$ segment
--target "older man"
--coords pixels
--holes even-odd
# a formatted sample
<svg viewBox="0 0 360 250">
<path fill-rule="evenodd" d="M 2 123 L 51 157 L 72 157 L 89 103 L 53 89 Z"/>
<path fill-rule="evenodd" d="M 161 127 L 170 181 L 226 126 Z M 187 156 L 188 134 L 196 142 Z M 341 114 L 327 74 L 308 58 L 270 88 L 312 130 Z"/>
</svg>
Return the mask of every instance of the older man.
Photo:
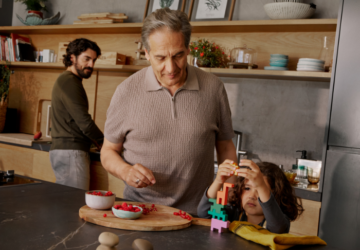
<svg viewBox="0 0 360 250">
<path fill-rule="evenodd" d="M 231 139 L 234 135 L 232 127 L 231 116 L 226 92 L 223 83 L 213 75 L 191 66 L 187 65 L 187 58 L 191 33 L 191 26 L 185 13 L 166 8 L 158 10 L 147 17 L 144 23 L 142 31 L 142 38 L 146 53 L 146 57 L 151 63 L 151 67 L 146 68 L 133 75 L 118 86 L 107 112 L 107 118 L 105 126 L 105 139 L 101 154 L 101 160 L 104 167 L 110 173 L 126 182 L 124 197 L 131 200 L 143 202 L 149 202 L 172 206 L 196 215 L 196 208 L 205 190 L 212 182 L 214 175 L 214 147 L 216 147 L 219 162 L 229 159 L 236 161 L 235 147 Z"/>
</svg>

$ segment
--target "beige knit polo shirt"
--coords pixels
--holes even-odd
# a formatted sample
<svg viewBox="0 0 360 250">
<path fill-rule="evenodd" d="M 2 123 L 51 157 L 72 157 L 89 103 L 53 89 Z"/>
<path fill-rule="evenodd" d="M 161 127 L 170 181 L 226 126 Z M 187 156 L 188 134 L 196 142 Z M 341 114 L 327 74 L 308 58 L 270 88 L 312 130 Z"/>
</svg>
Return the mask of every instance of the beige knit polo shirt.
<svg viewBox="0 0 360 250">
<path fill-rule="evenodd" d="M 127 79 L 118 86 L 113 96 L 107 112 L 107 119 L 105 125 L 105 138 L 113 143 L 123 143 L 124 150 L 123 157 L 126 162 L 132 165 L 138 163 L 150 169 L 154 174 L 156 181 L 155 185 L 139 189 L 126 185 L 124 192 L 124 197 L 129 200 L 166 205 L 181 209 L 195 215 L 197 207 L 205 189 L 212 183 L 214 176 L 214 148 L 216 140 L 230 140 L 234 135 L 232 125 L 231 114 L 227 96 L 223 83 L 215 76 L 192 66 L 187 65 L 188 76 L 185 83 L 172 97 L 169 91 L 158 83 L 151 66 L 141 70 Z"/>
</svg>

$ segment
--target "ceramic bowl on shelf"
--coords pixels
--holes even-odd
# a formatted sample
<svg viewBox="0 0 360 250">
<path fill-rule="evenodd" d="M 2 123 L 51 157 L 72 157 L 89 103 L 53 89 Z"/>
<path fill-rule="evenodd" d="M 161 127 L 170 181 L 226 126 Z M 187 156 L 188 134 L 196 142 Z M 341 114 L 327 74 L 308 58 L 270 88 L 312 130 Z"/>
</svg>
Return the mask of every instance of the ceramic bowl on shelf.
<svg viewBox="0 0 360 250">
<path fill-rule="evenodd" d="M 113 207 L 112 208 L 113 213 L 116 217 L 124 219 L 128 219 L 130 220 L 139 218 L 143 212 L 143 208 L 142 208 L 138 206 L 133 205 L 133 207 L 139 208 L 141 210 L 138 212 L 134 212 L 126 211 L 118 209 L 117 209 Z"/>
<path fill-rule="evenodd" d="M 280 54 L 271 54 L 270 57 L 272 59 L 288 59 L 288 55 Z"/>
<path fill-rule="evenodd" d="M 301 63 L 299 62 L 304 63 L 311 63 L 324 64 L 325 62 L 326 61 L 322 60 L 311 58 L 300 58 L 298 62 Z"/>
<path fill-rule="evenodd" d="M 288 68 L 287 67 L 283 67 L 269 66 L 265 66 L 264 69 L 267 70 L 282 70 L 280 71 L 288 70 Z"/>
<path fill-rule="evenodd" d="M 288 63 L 289 60 L 284 58 L 272 58 L 271 57 L 270 62 L 277 63 Z"/>
<path fill-rule="evenodd" d="M 286 67 L 287 65 L 287 63 L 280 63 L 274 62 L 270 62 L 270 66 L 281 67 Z"/>
<path fill-rule="evenodd" d="M 105 195 L 107 192 L 108 191 L 98 190 L 93 190 L 91 191 L 87 191 L 85 194 L 85 199 L 86 205 L 93 209 L 100 209 L 98 210 L 110 209 L 114 204 L 116 196 L 113 192 L 113 194 L 109 196 L 105 196 Z M 90 194 L 90 193 L 94 193 L 92 192 L 99 192 L 104 196 Z"/>
<path fill-rule="evenodd" d="M 275 2 L 273 3 L 269 3 L 264 5 L 265 12 L 266 12 L 268 16 L 272 19 L 300 19 L 309 18 L 314 14 L 316 9 L 316 5 L 312 4 L 301 3 L 291 2 Z"/>
</svg>

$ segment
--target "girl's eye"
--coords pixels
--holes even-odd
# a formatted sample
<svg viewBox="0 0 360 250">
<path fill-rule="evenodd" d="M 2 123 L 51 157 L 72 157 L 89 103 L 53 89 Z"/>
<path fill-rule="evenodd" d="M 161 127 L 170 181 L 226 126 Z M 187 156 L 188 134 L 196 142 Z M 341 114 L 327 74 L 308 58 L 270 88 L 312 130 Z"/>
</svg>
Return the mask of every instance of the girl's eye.
<svg viewBox="0 0 360 250">
<path fill-rule="evenodd" d="M 245 187 L 245 191 L 246 189 L 247 191 L 251 189 L 249 187 Z"/>
</svg>

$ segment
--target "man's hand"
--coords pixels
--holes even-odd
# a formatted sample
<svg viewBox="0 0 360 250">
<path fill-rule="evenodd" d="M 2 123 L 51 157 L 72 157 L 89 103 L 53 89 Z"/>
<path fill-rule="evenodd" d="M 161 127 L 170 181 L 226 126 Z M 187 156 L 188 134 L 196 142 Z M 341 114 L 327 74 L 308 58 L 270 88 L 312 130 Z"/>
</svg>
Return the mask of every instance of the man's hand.
<svg viewBox="0 0 360 250">
<path fill-rule="evenodd" d="M 150 186 L 156 183 L 155 178 L 153 175 L 152 171 L 140 164 L 135 164 L 135 165 L 127 167 L 124 171 L 124 180 L 127 184 L 136 188 L 143 188 L 149 186 Z"/>
<path fill-rule="evenodd" d="M 156 181 L 152 171 L 140 164 L 131 165 L 124 161 L 121 156 L 121 152 L 123 148 L 122 142 L 116 144 L 109 141 L 105 138 L 103 146 L 101 150 L 101 162 L 106 171 L 110 173 L 114 176 L 126 182 L 127 184 L 136 188 L 141 188 L 146 187 L 150 185 L 155 185 Z"/>
</svg>

